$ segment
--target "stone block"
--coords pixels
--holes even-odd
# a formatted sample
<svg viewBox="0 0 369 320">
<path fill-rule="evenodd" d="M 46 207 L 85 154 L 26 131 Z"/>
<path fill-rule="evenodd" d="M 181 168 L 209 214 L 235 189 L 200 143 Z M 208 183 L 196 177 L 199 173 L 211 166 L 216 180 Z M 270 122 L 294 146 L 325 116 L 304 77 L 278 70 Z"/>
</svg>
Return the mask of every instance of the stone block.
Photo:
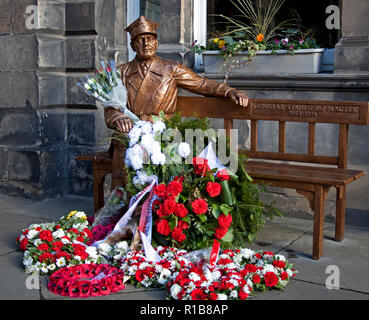
<svg viewBox="0 0 369 320">
<path fill-rule="evenodd" d="M 349 127 L 348 158 L 348 163 L 361 165 L 368 166 L 369 164 L 369 143 L 368 139 L 369 131 L 369 126 L 360 126 L 354 125 Z"/>
<path fill-rule="evenodd" d="M 181 8 L 182 0 L 162 0 L 161 3 L 161 12 L 160 31 L 159 42 L 163 44 L 170 43 L 181 43 Z"/>
<path fill-rule="evenodd" d="M 39 15 L 39 29 L 44 30 L 52 30 L 65 31 L 65 3 L 61 2 L 51 1 L 38 1 Z"/>
<path fill-rule="evenodd" d="M 93 174 L 92 163 L 88 161 L 81 161 L 76 159 L 77 155 L 84 154 L 93 153 L 104 150 L 94 147 L 70 147 L 69 150 L 69 157 L 68 161 L 69 169 L 68 167 L 69 177 L 69 188 L 68 190 L 69 194 L 84 196 L 93 196 Z"/>
<path fill-rule="evenodd" d="M 66 63 L 65 61 L 66 41 L 64 37 L 53 36 L 49 35 L 37 35 L 38 45 L 38 54 L 39 52 L 38 63 L 39 67 L 50 68 L 65 68 Z"/>
<path fill-rule="evenodd" d="M 66 141 L 67 133 L 67 114 L 65 109 L 59 110 L 51 110 L 47 110 L 37 111 L 39 119 L 40 127 L 39 127 L 42 146 L 48 146 L 65 145 Z"/>
<path fill-rule="evenodd" d="M 95 111 L 76 111 L 70 110 L 67 117 L 68 121 L 68 136 L 67 140 L 69 145 L 79 145 L 92 146 L 96 144 L 95 135 Z"/>
<path fill-rule="evenodd" d="M 13 93 L 12 106 L 19 107 L 36 107 L 38 104 L 38 83 L 35 71 L 26 71 L 24 72 L 13 72 L 13 78 L 12 87 Z"/>
<path fill-rule="evenodd" d="M 36 27 L 31 29 L 27 28 L 27 19 L 33 20 L 32 19 L 31 15 L 33 14 L 36 18 L 37 14 L 37 11 L 27 11 L 27 7 L 32 6 L 36 6 L 37 4 L 37 0 L 25 0 L 21 1 L 12 1 L 12 31 L 14 34 L 25 33 L 30 33 L 34 32 L 35 29 L 37 29 L 37 25 L 34 26 Z M 35 23 L 36 21 L 37 23 L 37 17 L 36 19 Z"/>
<path fill-rule="evenodd" d="M 68 179 L 68 152 L 66 146 L 62 146 L 50 149 L 46 149 L 40 152 L 40 161 L 41 165 L 40 170 L 41 174 L 41 178 L 40 182 L 42 187 L 43 192 L 48 196 L 58 195 L 67 193 Z"/>
<path fill-rule="evenodd" d="M 39 182 L 40 178 L 40 166 L 39 155 L 37 151 L 21 151 L 13 149 L 9 149 L 1 148 L 1 154 L 3 159 L 1 162 L 1 175 L 5 180 L 26 181 L 33 183 Z"/>
<path fill-rule="evenodd" d="M 2 0 L 0 3 L 0 34 L 9 34 L 11 31 L 11 5 L 12 1 L 10 0 Z"/>
<path fill-rule="evenodd" d="M 64 74 L 60 73 L 38 73 L 38 80 L 39 106 L 49 106 L 62 105 L 66 105 L 66 78 Z"/>
<path fill-rule="evenodd" d="M 0 145 L 5 145 L 9 146 L 16 145 L 34 145 L 39 143 L 39 120 L 36 112 L 31 108 L 0 108 Z"/>
<path fill-rule="evenodd" d="M 93 74 L 85 73 L 67 73 L 67 79 L 66 77 L 67 85 L 67 104 L 70 105 L 76 105 L 95 106 L 96 102 L 95 103 L 96 100 L 88 95 L 77 85 L 77 83 L 82 81 L 80 80 L 85 76 L 90 76 Z"/>
<path fill-rule="evenodd" d="M 90 68 L 95 69 L 95 36 L 79 36 L 77 37 L 71 37 L 67 39 L 66 48 L 66 68 L 74 68 L 81 69 Z"/>
<path fill-rule="evenodd" d="M 11 67 L 13 71 L 34 71 L 37 67 L 37 45 L 36 36 L 33 34 L 28 34 L 26 35 L 17 35 L 12 38 L 12 49 L 11 60 L 12 64 Z"/>
<path fill-rule="evenodd" d="M 369 56 L 369 44 L 365 46 L 347 46 L 338 44 L 335 49 L 335 58 L 334 73 L 353 73 L 357 74 L 364 73 L 366 74 L 369 73 L 369 62 L 368 64 Z"/>
<path fill-rule="evenodd" d="M 0 50 L 0 58 L 1 56 L 0 63 L 0 70 L 3 71 L 13 71 L 12 61 L 13 41 L 13 37 L 8 35 L 0 35 L 0 43 L 1 41 Z"/>
<path fill-rule="evenodd" d="M 4 107 L 8 107 L 12 105 L 12 101 L 13 93 L 12 95 L 13 90 L 12 86 L 13 74 L 12 72 L 6 72 L 8 71 L 4 72 L 0 72 L 0 84 L 1 82 L 0 89 L 0 108 Z"/>
<path fill-rule="evenodd" d="M 81 2 L 79 3 L 65 3 L 65 14 L 66 18 L 65 31 L 95 31 L 95 2 Z"/>
</svg>

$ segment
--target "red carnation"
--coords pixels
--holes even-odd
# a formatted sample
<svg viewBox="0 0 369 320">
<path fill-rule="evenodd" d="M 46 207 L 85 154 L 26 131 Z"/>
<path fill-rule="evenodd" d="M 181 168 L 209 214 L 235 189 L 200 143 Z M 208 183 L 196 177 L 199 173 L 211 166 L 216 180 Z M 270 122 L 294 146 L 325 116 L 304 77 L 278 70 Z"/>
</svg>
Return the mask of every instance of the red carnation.
<svg viewBox="0 0 369 320">
<path fill-rule="evenodd" d="M 238 294 L 238 295 L 241 301 L 242 300 L 246 300 L 248 297 L 248 293 L 247 293 L 242 290 L 240 290 Z"/>
<path fill-rule="evenodd" d="M 165 200 L 163 204 L 163 212 L 165 216 L 167 216 L 173 214 L 176 209 L 177 205 L 177 202 L 171 199 L 167 199 L 169 200 Z"/>
<path fill-rule="evenodd" d="M 183 233 L 183 229 L 179 227 L 178 227 L 174 228 L 174 229 L 172 233 L 172 236 L 174 240 L 180 243 L 184 241 L 186 238 L 185 234 Z"/>
<path fill-rule="evenodd" d="M 49 249 L 49 245 L 47 243 L 44 243 L 40 244 L 37 248 L 38 250 L 43 251 L 48 251 Z"/>
<path fill-rule="evenodd" d="M 285 265 L 285 262 L 277 260 L 276 260 L 271 264 L 277 268 L 279 268 L 284 269 Z"/>
<path fill-rule="evenodd" d="M 182 229 L 184 229 L 184 230 L 189 228 L 189 224 L 186 222 L 182 220 L 181 219 L 178 223 L 178 227 Z"/>
<path fill-rule="evenodd" d="M 186 207 L 182 204 L 177 204 L 176 207 L 174 214 L 178 217 L 180 218 L 184 218 L 188 213 L 188 211 Z"/>
<path fill-rule="evenodd" d="M 257 284 L 261 282 L 261 279 L 259 275 L 255 274 L 252 278 L 252 282 L 255 284 Z"/>
<path fill-rule="evenodd" d="M 285 270 L 282 274 L 281 272 L 281 280 L 284 280 L 288 279 L 288 274 Z"/>
<path fill-rule="evenodd" d="M 55 258 L 58 259 L 62 257 L 63 257 L 67 260 L 65 261 L 69 261 L 71 258 L 71 256 L 67 253 L 63 251 L 59 252 L 58 251 L 55 255 Z"/>
<path fill-rule="evenodd" d="M 53 237 L 51 231 L 49 230 L 45 230 L 41 231 L 39 236 L 42 241 L 46 241 L 50 242 L 53 241 Z"/>
<path fill-rule="evenodd" d="M 78 236 L 76 240 L 80 242 L 84 242 L 84 240 L 83 236 Z"/>
<path fill-rule="evenodd" d="M 195 199 L 191 204 L 192 210 L 198 215 L 206 213 L 208 209 L 208 205 L 206 201 L 202 199 Z"/>
<path fill-rule="evenodd" d="M 218 222 L 220 227 L 222 228 L 226 228 L 228 229 L 232 222 L 232 217 L 229 213 L 228 216 L 226 216 L 222 213 L 218 218 Z"/>
<path fill-rule="evenodd" d="M 183 187 L 181 183 L 177 181 L 173 180 L 175 181 L 170 182 L 167 187 L 167 192 L 171 194 L 176 196 L 182 192 L 183 191 Z"/>
<path fill-rule="evenodd" d="M 191 291 L 191 296 L 192 300 L 205 300 L 206 298 L 206 296 L 202 289 L 195 289 Z"/>
<path fill-rule="evenodd" d="M 154 193 L 160 198 L 164 198 L 166 191 L 167 193 L 167 187 L 163 184 L 159 184 L 161 185 L 156 186 L 154 190 Z"/>
<path fill-rule="evenodd" d="M 228 231 L 228 227 L 226 228 L 219 227 L 215 229 L 215 232 L 214 237 L 218 239 L 222 239 L 226 234 Z"/>
<path fill-rule="evenodd" d="M 221 185 L 218 183 L 208 182 L 206 186 L 206 190 L 208 193 L 210 197 L 217 197 L 221 192 Z"/>
<path fill-rule="evenodd" d="M 164 219 L 159 219 L 156 224 L 157 232 L 163 235 L 167 236 L 169 235 L 171 231 L 168 221 Z"/>
<path fill-rule="evenodd" d="M 278 279 L 277 275 L 273 272 L 267 272 L 264 277 L 266 286 L 271 288 L 278 284 L 279 279 Z"/>
<path fill-rule="evenodd" d="M 226 169 L 222 169 L 224 170 L 220 170 L 217 174 L 217 178 L 218 176 L 221 180 L 222 181 L 227 180 L 228 182 L 229 178 L 229 175 L 227 170 Z"/>
<path fill-rule="evenodd" d="M 51 253 L 47 252 L 44 252 L 43 254 L 39 256 L 39 260 L 42 264 L 43 263 L 50 261 L 54 261 L 54 257 Z"/>
<path fill-rule="evenodd" d="M 25 251 L 27 249 L 28 239 L 29 238 L 25 238 L 20 242 L 20 246 L 21 250 Z"/>
<path fill-rule="evenodd" d="M 203 158 L 198 157 L 194 157 L 193 160 L 194 169 L 194 173 L 199 175 L 204 176 L 208 171 L 209 173 L 210 169 L 208 165 L 208 160 Z"/>
</svg>

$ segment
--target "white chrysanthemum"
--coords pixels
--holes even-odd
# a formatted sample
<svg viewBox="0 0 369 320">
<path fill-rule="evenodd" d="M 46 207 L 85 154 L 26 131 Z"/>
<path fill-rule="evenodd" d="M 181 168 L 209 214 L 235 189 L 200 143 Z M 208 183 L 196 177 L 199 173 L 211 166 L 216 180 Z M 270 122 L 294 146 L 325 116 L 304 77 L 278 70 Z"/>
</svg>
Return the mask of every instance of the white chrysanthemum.
<svg viewBox="0 0 369 320">
<path fill-rule="evenodd" d="M 79 211 L 74 215 L 77 219 L 78 218 L 86 219 L 87 217 L 85 213 L 81 211 Z"/>
<path fill-rule="evenodd" d="M 39 246 L 42 242 L 42 240 L 38 238 L 34 240 L 33 243 L 35 246 Z"/>
<path fill-rule="evenodd" d="M 75 255 L 74 258 L 75 260 L 80 261 L 83 259 L 78 255 Z"/>
<path fill-rule="evenodd" d="M 96 258 L 98 255 L 98 253 L 96 247 L 90 246 L 85 249 L 87 250 L 85 250 L 88 255 L 92 258 Z"/>
<path fill-rule="evenodd" d="M 170 289 L 170 294 L 174 299 L 178 299 L 178 294 L 180 293 L 182 289 L 178 284 L 174 284 Z"/>
<path fill-rule="evenodd" d="M 141 128 L 138 126 L 134 126 L 130 131 L 128 135 L 129 137 L 129 145 L 132 146 L 138 142 L 142 132 L 141 133 Z"/>
<path fill-rule="evenodd" d="M 212 272 L 212 277 L 213 281 L 217 281 L 219 278 L 220 280 L 221 274 L 219 270 L 217 270 Z"/>
<path fill-rule="evenodd" d="M 166 126 L 164 122 L 160 121 L 156 121 L 153 125 L 153 131 L 154 133 L 159 131 L 161 134 L 166 128 Z"/>
<path fill-rule="evenodd" d="M 35 230 L 29 230 L 27 234 L 27 238 L 29 239 L 33 239 L 35 237 L 39 234 L 39 232 Z"/>
<path fill-rule="evenodd" d="M 49 272 L 48 268 L 46 264 L 42 264 L 41 268 L 40 269 L 41 272 L 45 274 L 47 274 Z"/>
<path fill-rule="evenodd" d="M 56 269 L 56 265 L 53 263 L 49 265 L 48 266 L 47 268 L 51 271 L 52 271 Z"/>
<path fill-rule="evenodd" d="M 187 158 L 189 156 L 190 152 L 190 145 L 188 143 L 184 142 L 183 142 L 179 144 L 178 149 L 178 154 L 183 158 Z"/>
<path fill-rule="evenodd" d="M 276 255 L 274 256 L 276 260 L 282 261 L 285 262 L 286 260 L 285 256 L 283 255 Z"/>
<path fill-rule="evenodd" d="M 226 294 L 218 294 L 218 300 L 227 300 L 228 298 Z"/>
<path fill-rule="evenodd" d="M 155 153 L 151 156 L 151 160 L 154 165 L 164 165 L 166 162 L 166 157 L 164 153 Z"/>
<path fill-rule="evenodd" d="M 33 265 L 31 265 L 27 267 L 26 266 L 25 273 L 30 274 L 38 271 L 36 269 Z"/>
<path fill-rule="evenodd" d="M 142 146 L 146 151 L 150 156 L 153 152 L 153 145 L 155 140 L 152 134 L 146 134 L 141 137 L 141 144 Z"/>
<path fill-rule="evenodd" d="M 61 238 L 65 236 L 65 234 L 63 230 L 61 229 L 59 229 L 55 231 L 52 233 L 52 236 L 55 238 Z"/>
<path fill-rule="evenodd" d="M 66 264 L 65 258 L 63 257 L 60 258 L 56 260 L 56 265 L 60 268 L 65 266 Z"/>
<path fill-rule="evenodd" d="M 166 269 L 163 269 L 163 270 L 160 274 L 158 281 L 161 285 L 165 285 L 168 281 L 171 275 L 171 274 L 170 270 Z"/>
<path fill-rule="evenodd" d="M 33 260 L 32 258 L 28 256 L 29 257 L 24 258 L 23 260 L 23 264 L 25 267 L 29 267 L 31 264 L 32 266 Z"/>
<path fill-rule="evenodd" d="M 293 271 L 291 269 L 287 269 L 285 270 L 288 275 L 288 277 L 292 277 L 293 275 Z"/>
<path fill-rule="evenodd" d="M 135 170 L 140 170 L 143 166 L 143 153 L 142 149 L 140 145 L 134 145 L 133 147 L 129 148 L 126 152 L 126 165 L 130 166 L 131 167 Z"/>
<path fill-rule="evenodd" d="M 105 243 L 101 243 L 100 245 L 99 243 L 97 250 L 98 248 L 98 250 L 102 255 L 106 255 L 113 249 L 109 244 Z"/>
<path fill-rule="evenodd" d="M 64 238 L 63 238 L 60 240 L 64 243 L 62 244 L 69 244 L 70 242 L 68 239 Z"/>
<path fill-rule="evenodd" d="M 256 252 L 252 250 L 247 248 L 243 248 L 240 253 L 247 259 L 250 259 L 255 253 Z"/>
<path fill-rule="evenodd" d="M 116 248 L 123 251 L 128 251 L 129 249 L 129 247 L 127 241 L 122 241 L 116 244 Z"/>
<path fill-rule="evenodd" d="M 141 171 L 137 171 L 137 173 L 136 173 L 140 184 L 143 185 L 147 183 L 148 177 L 147 173 L 143 170 L 139 170 Z"/>
<path fill-rule="evenodd" d="M 150 267 L 150 264 L 146 262 L 144 262 L 140 264 L 139 268 L 140 270 L 144 270 L 145 268 Z"/>
<path fill-rule="evenodd" d="M 141 131 L 143 135 L 147 134 L 151 134 L 152 132 L 152 126 L 151 122 L 145 121 L 144 121 L 141 126 Z"/>
<path fill-rule="evenodd" d="M 191 272 L 188 277 L 195 282 L 201 280 L 201 279 L 199 275 L 193 272 Z"/>
<path fill-rule="evenodd" d="M 268 264 L 264 266 L 262 272 L 264 274 L 266 274 L 268 272 L 272 272 L 277 273 L 275 267 L 272 265 Z"/>
<path fill-rule="evenodd" d="M 238 293 L 237 290 L 232 290 L 230 294 L 230 297 L 233 298 L 237 298 L 238 297 Z"/>
</svg>

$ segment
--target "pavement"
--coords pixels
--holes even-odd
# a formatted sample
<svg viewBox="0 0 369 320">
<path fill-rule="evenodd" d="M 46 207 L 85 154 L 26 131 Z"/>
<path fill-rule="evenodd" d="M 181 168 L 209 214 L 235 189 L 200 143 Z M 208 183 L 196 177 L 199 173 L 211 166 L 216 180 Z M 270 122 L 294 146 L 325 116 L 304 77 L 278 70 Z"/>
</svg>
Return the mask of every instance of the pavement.
<svg viewBox="0 0 369 320">
<path fill-rule="evenodd" d="M 324 250 L 323 257 L 319 260 L 311 260 L 313 223 L 311 218 L 294 216 L 276 217 L 272 221 L 268 221 L 256 239 L 248 248 L 256 250 L 265 250 L 285 255 L 290 262 L 294 263 L 298 273 L 283 292 L 274 290 L 263 293 L 257 292 L 250 299 L 255 300 L 369 300 L 369 279 L 368 275 L 369 253 L 369 210 L 347 208 L 347 220 L 345 232 L 345 239 L 341 242 L 334 241 L 334 221 L 326 221 L 324 229 Z M 50 293 L 46 288 L 47 277 L 40 277 L 38 289 L 27 289 L 26 284 L 28 275 L 24 271 L 22 264 L 23 252 L 17 247 L 16 239 L 24 228 L 33 223 L 49 222 L 57 219 L 73 210 L 82 210 L 89 216 L 93 215 L 93 199 L 88 197 L 68 196 L 40 201 L 34 201 L 8 197 L 0 195 L 0 300 L 53 300 L 68 299 Z M 113 295 L 88 299 L 97 300 L 164 300 L 167 293 L 163 290 L 154 289 L 148 290 L 135 288 L 128 285 L 125 289 Z"/>
</svg>

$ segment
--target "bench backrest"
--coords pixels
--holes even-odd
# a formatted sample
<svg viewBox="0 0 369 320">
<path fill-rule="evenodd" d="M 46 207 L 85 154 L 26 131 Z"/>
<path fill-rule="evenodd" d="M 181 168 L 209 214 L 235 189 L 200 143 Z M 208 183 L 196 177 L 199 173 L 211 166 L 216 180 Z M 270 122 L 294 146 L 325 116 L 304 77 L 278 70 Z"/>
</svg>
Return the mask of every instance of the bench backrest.
<svg viewBox="0 0 369 320">
<path fill-rule="evenodd" d="M 347 168 L 348 130 L 348 126 L 352 124 L 363 125 L 369 125 L 369 102 L 341 102 L 333 101 L 289 100 L 251 99 L 247 108 L 243 108 L 228 99 L 209 97 L 178 97 L 177 106 L 177 110 L 181 111 L 181 115 L 185 117 L 196 115 L 200 117 L 217 118 L 224 118 L 224 126 L 228 134 L 233 127 L 233 120 L 238 119 L 251 120 L 251 133 L 250 135 L 251 149 L 244 152 L 251 158 L 258 159 L 266 159 L 284 161 L 303 162 L 332 165 L 342 168 Z M 315 143 L 316 123 L 331 123 L 339 125 L 338 146 L 338 152 L 337 156 L 315 155 Z M 294 153 L 286 153 L 286 122 L 308 122 L 308 150 L 306 154 Z M 279 127 L 278 152 L 267 152 L 258 150 L 258 120 L 278 121 Z"/>
</svg>

